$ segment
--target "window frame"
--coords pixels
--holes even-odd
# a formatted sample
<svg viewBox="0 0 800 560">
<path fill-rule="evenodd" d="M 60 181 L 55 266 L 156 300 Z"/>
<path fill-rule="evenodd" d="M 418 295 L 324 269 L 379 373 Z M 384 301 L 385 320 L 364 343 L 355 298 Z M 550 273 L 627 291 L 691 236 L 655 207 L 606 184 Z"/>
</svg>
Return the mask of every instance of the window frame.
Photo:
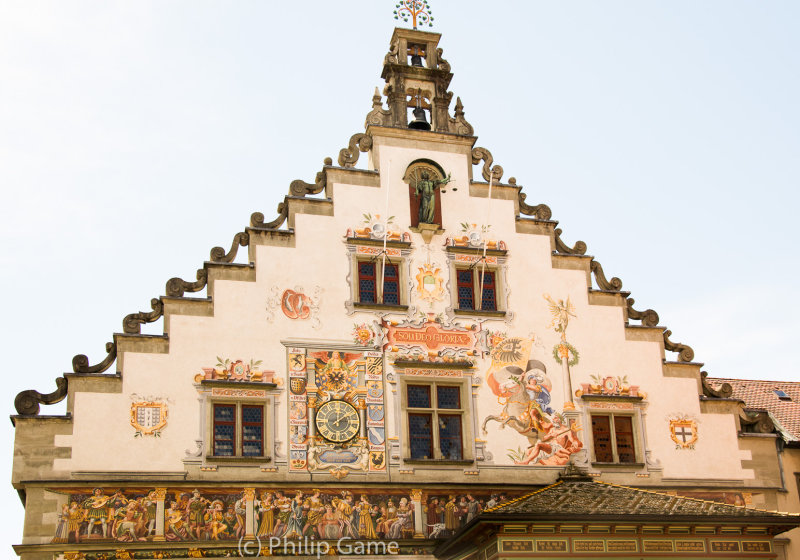
<svg viewBox="0 0 800 560">
<path fill-rule="evenodd" d="M 469 397 L 471 393 L 468 378 L 456 379 L 450 378 L 446 379 L 416 376 L 408 378 L 402 376 L 399 394 L 400 399 L 402 446 L 404 462 L 413 463 L 472 464 L 474 460 L 474 450 L 471 444 L 474 438 L 472 431 L 472 420 L 473 414 Z M 410 435 L 410 417 L 414 415 L 429 415 L 431 419 L 431 435 L 432 457 L 426 458 L 416 458 L 411 456 Z M 439 416 L 459 416 L 461 425 L 460 436 L 461 457 L 457 459 L 443 457 L 441 449 L 441 440 Z M 430 402 L 431 407 L 408 407 L 408 386 L 429 386 Z M 453 387 L 458 388 L 459 408 L 442 408 L 438 406 L 438 387 Z"/>
</svg>

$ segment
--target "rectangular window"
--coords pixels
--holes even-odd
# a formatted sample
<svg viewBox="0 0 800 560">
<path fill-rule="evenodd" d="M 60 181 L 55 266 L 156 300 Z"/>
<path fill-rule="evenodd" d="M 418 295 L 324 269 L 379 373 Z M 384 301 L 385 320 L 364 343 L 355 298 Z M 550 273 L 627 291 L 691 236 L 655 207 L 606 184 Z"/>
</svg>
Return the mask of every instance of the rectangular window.
<svg viewBox="0 0 800 560">
<path fill-rule="evenodd" d="M 401 305 L 399 265 L 387 261 L 384 266 L 380 260 L 367 262 L 363 261 L 357 262 L 358 270 L 358 302 L 371 304 L 382 303 L 389 305 Z M 381 272 L 383 273 L 382 302 L 377 289 Z"/>
<path fill-rule="evenodd" d="M 619 463 L 636 463 L 635 457 L 634 438 L 632 423 L 632 418 L 628 416 L 615 416 L 614 418 L 616 449 Z"/>
<path fill-rule="evenodd" d="M 212 455 L 216 457 L 263 457 L 265 449 L 265 410 L 264 405 L 257 405 L 230 403 L 232 404 L 213 404 L 213 434 Z"/>
<path fill-rule="evenodd" d="M 497 292 L 497 279 L 495 271 L 476 266 L 475 268 L 463 269 L 456 269 L 456 281 L 458 310 L 477 310 L 498 311 Z M 480 302 L 480 307 L 476 307 L 476 302 Z"/>
<path fill-rule="evenodd" d="M 416 459 L 433 459 L 433 439 L 432 418 L 432 414 L 408 414 L 409 426 L 409 437 L 411 454 L 411 458 Z"/>
<path fill-rule="evenodd" d="M 481 310 L 493 311 L 497 310 L 496 300 L 495 279 L 495 274 L 491 271 L 482 271 L 483 281 Z M 480 285 L 481 279 L 481 272 L 478 270 L 478 282 Z"/>
<path fill-rule="evenodd" d="M 623 415 L 592 415 L 592 427 L 595 457 L 595 461 L 609 463 L 636 463 L 636 455 L 635 436 L 632 417 Z"/>
<path fill-rule="evenodd" d="M 459 309 L 467 309 L 471 310 L 475 309 L 474 304 L 474 290 L 473 273 L 472 269 L 456 270 L 457 279 L 458 305 Z"/>
<path fill-rule="evenodd" d="M 362 303 L 377 303 L 377 294 L 376 290 L 377 284 L 376 277 L 375 262 L 358 262 L 359 289 L 359 301 Z"/>
<path fill-rule="evenodd" d="M 595 458 L 597 462 L 614 462 L 611 439 L 610 420 L 609 416 L 592 416 L 592 424 L 594 443 Z"/>
<path fill-rule="evenodd" d="M 235 405 L 214 405 L 214 449 L 213 454 L 217 456 L 234 456 L 236 434 L 235 409 Z"/>
<path fill-rule="evenodd" d="M 405 387 L 408 413 L 408 430 L 410 459 L 428 459 L 463 460 L 463 422 L 464 412 L 461 406 L 461 390 L 460 386 L 429 384 L 409 385 Z"/>
<path fill-rule="evenodd" d="M 400 305 L 399 276 L 398 266 L 387 262 L 384 269 L 383 292 L 383 303 L 385 304 Z"/>
<path fill-rule="evenodd" d="M 241 455 L 258 457 L 263 455 L 263 406 L 242 406 L 242 440 Z"/>
</svg>

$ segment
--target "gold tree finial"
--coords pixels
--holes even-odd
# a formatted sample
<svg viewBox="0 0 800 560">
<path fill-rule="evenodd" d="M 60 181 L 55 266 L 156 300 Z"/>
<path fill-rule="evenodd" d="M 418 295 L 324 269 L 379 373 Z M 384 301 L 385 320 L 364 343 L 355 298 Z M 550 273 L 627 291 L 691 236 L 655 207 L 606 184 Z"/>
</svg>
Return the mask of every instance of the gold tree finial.
<svg viewBox="0 0 800 560">
<path fill-rule="evenodd" d="M 432 17 L 430 7 L 427 0 L 401 0 L 396 6 L 394 13 L 394 18 L 398 20 L 402 19 L 406 24 L 411 17 L 412 21 L 413 29 L 417 29 L 418 23 L 423 26 L 427 24 L 431 28 L 434 18 Z"/>
</svg>

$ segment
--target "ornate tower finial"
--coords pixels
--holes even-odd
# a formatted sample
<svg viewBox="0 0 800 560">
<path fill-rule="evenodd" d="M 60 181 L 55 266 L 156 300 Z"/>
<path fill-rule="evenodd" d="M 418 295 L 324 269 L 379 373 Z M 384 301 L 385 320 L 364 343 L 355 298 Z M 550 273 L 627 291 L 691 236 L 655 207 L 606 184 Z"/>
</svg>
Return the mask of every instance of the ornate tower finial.
<svg viewBox="0 0 800 560">
<path fill-rule="evenodd" d="M 433 17 L 432 18 L 430 7 L 427 0 L 401 0 L 396 6 L 397 9 L 394 12 L 394 18 L 398 20 L 401 19 L 407 23 L 410 16 L 412 19 L 413 29 L 417 30 L 418 20 L 420 25 L 432 27 Z"/>
</svg>

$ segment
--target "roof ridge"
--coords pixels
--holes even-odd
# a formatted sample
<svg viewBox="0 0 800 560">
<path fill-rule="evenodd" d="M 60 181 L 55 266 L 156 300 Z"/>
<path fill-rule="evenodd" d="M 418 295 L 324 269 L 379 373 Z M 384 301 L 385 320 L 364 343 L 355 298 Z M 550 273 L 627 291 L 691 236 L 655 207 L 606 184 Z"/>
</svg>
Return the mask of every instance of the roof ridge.
<svg viewBox="0 0 800 560">
<path fill-rule="evenodd" d="M 678 498 L 691 501 L 719 506 L 724 506 L 742 509 L 750 511 L 755 511 L 785 516 L 792 516 L 787 512 L 781 512 L 774 510 L 769 510 L 760 508 L 750 507 L 745 505 L 729 504 L 687 496 L 682 496 L 678 494 L 669 494 L 665 492 L 611 483 L 599 480 L 593 480 L 592 482 L 608 486 L 642 492 L 658 495 L 671 498 Z"/>
</svg>

